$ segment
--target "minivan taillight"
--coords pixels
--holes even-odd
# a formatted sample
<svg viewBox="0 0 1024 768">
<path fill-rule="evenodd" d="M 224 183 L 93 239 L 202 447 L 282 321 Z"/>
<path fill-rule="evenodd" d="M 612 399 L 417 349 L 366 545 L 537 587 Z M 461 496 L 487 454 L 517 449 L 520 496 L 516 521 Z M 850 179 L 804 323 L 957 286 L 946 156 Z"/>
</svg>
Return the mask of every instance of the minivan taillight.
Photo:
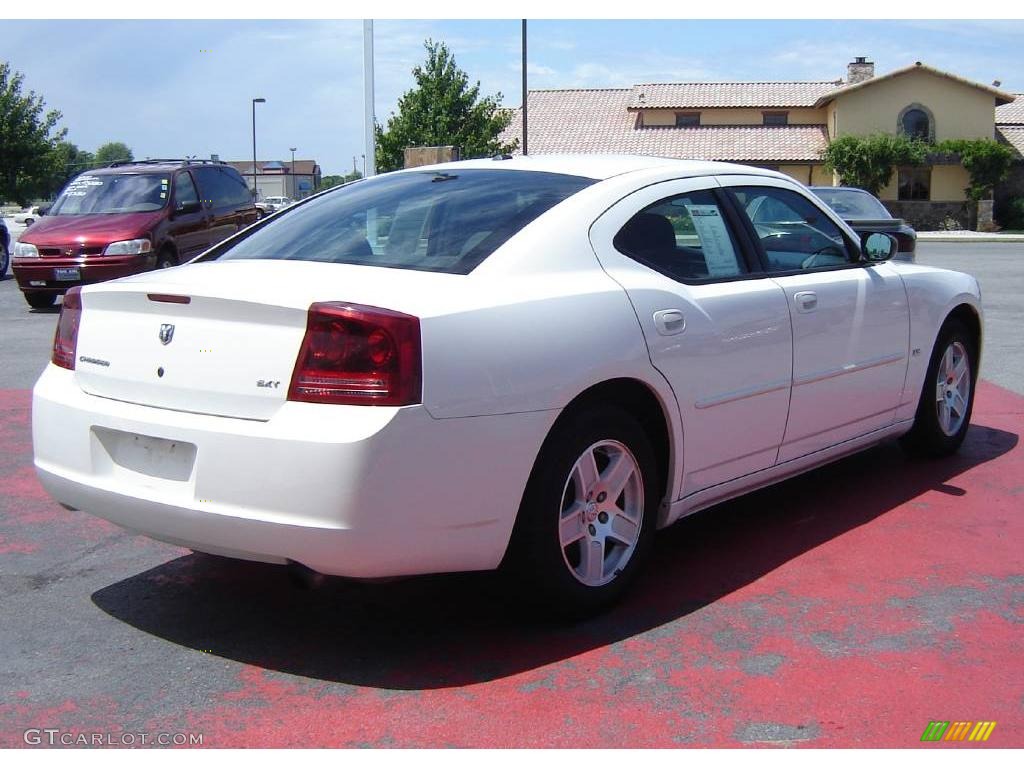
<svg viewBox="0 0 1024 768">
<path fill-rule="evenodd" d="M 80 293 L 80 287 L 76 286 L 68 290 L 63 299 L 59 315 L 53 346 L 52 361 L 55 365 L 71 370 L 75 369 L 76 354 L 78 333 L 82 309 L 82 303 Z"/>
<path fill-rule="evenodd" d="M 395 406 L 416 404 L 421 401 L 422 362 L 419 318 L 385 309 L 339 302 L 325 302 L 312 304 L 308 312 L 306 332 L 298 355 L 288 393 L 290 401 L 358 405 L 382 405 Z"/>
</svg>

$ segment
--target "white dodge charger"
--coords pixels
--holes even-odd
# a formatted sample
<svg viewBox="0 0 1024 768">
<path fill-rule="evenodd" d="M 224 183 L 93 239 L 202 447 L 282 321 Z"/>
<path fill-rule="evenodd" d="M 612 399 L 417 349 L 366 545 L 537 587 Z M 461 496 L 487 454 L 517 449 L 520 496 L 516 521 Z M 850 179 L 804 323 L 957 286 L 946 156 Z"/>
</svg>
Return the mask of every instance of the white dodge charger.
<svg viewBox="0 0 1024 768">
<path fill-rule="evenodd" d="M 51 362 L 33 389 L 35 468 L 55 499 L 156 539 L 204 552 L 276 563 L 297 563 L 322 573 L 367 578 L 507 567 L 528 594 L 570 612 L 598 610 L 619 596 L 648 557 L 654 531 L 693 512 L 899 435 L 913 451 L 940 456 L 958 448 L 969 425 L 982 338 L 979 284 L 967 274 L 889 261 L 896 243 L 884 233 L 859 237 L 804 187 L 780 173 L 734 165 L 637 157 L 548 157 L 469 161 L 401 171 L 330 190 L 236 235 L 185 266 L 70 290 L 61 309 Z"/>
</svg>

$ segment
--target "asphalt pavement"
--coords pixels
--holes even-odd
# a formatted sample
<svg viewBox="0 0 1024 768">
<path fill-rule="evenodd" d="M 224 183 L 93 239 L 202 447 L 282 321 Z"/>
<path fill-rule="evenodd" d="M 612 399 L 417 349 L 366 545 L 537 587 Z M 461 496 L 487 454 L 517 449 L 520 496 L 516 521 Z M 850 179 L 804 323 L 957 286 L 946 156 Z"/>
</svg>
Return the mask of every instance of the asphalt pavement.
<svg viewBox="0 0 1024 768">
<path fill-rule="evenodd" d="M 48 359 L 57 312 L 30 311 L 10 277 L 0 283 L 0 600 L 0 747 L 45 746 L 49 728 L 61 744 L 172 744 L 200 738 L 204 746 L 636 747 L 675 746 L 917 746 L 930 721 L 996 721 L 988 742 L 924 744 L 926 748 L 1024 747 L 1024 550 L 1021 352 L 1017 340 L 1024 284 L 1024 253 L 1019 246 L 921 244 L 920 261 L 971 270 L 982 283 L 989 333 L 972 427 L 960 454 L 941 461 L 909 460 L 893 442 L 684 520 L 658 536 L 652 564 L 627 600 L 608 614 L 580 624 L 541 623 L 508 608 L 498 581 L 487 574 L 451 575 L 371 585 L 330 579 L 314 589 L 296 586 L 279 567 L 222 560 L 150 541 L 80 512 L 67 512 L 46 496 L 31 467 L 30 386 Z"/>
</svg>

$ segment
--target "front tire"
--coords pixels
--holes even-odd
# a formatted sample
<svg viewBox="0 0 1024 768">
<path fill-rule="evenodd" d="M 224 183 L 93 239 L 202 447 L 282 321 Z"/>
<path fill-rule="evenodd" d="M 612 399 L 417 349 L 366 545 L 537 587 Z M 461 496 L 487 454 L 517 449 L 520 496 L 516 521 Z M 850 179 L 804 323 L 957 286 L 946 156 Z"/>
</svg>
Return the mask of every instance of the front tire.
<svg viewBox="0 0 1024 768">
<path fill-rule="evenodd" d="M 525 491 L 506 561 L 506 571 L 511 577 L 511 587 L 521 596 L 555 616 L 580 617 L 606 609 L 619 599 L 648 559 L 657 521 L 656 516 L 661 496 L 654 452 L 646 432 L 632 416 L 615 406 L 589 408 L 569 416 L 556 427 L 543 446 Z"/>
<path fill-rule="evenodd" d="M 915 418 L 914 426 L 902 440 L 904 447 L 912 454 L 934 457 L 948 456 L 958 449 L 966 436 L 972 412 L 977 376 L 977 344 L 973 336 L 961 321 L 951 318 L 943 325 L 932 353 Z"/>
<path fill-rule="evenodd" d="M 173 250 L 165 247 L 159 253 L 155 269 L 167 269 L 178 265 L 178 261 Z"/>
</svg>

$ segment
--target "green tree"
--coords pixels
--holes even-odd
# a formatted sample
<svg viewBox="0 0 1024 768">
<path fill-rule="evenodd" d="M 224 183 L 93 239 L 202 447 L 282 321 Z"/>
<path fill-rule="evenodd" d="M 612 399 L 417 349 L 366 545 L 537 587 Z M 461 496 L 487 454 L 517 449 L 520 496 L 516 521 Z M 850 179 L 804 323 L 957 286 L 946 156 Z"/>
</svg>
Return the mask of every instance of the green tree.
<svg viewBox="0 0 1024 768">
<path fill-rule="evenodd" d="M 129 162 L 135 159 L 131 150 L 125 143 L 118 141 L 106 143 L 98 148 L 95 154 L 95 164 L 102 167 L 114 162 Z"/>
<path fill-rule="evenodd" d="M 874 134 L 867 136 L 843 136 L 833 140 L 822 154 L 826 169 L 839 175 L 842 184 L 862 188 L 877 196 L 882 188 L 889 183 L 895 167 L 901 165 L 915 166 L 923 164 L 931 147 L 923 141 L 902 135 Z"/>
<path fill-rule="evenodd" d="M 0 61 L 0 200 L 13 200 L 24 205 L 34 197 L 45 194 L 52 181 L 59 155 L 54 150 L 66 134 L 66 129 L 56 129 L 62 114 L 57 110 L 44 111 L 45 103 L 43 97 L 30 90 L 26 96 L 22 94 L 24 76 L 10 68 L 8 63 Z"/>
<path fill-rule="evenodd" d="M 397 114 L 390 115 L 386 127 L 376 126 L 376 162 L 379 172 L 401 169 L 404 163 L 404 148 L 416 146 L 456 146 L 465 158 L 485 156 L 512 151 L 518 145 L 502 143 L 497 137 L 511 122 L 513 111 L 501 107 L 502 93 L 481 98 L 479 81 L 471 87 L 467 74 L 457 66 L 454 57 L 445 44 L 429 40 L 425 41 L 426 63 L 411 70 L 417 84 L 399 99 Z"/>
<path fill-rule="evenodd" d="M 52 198 L 71 179 L 81 173 L 93 167 L 95 162 L 93 153 L 78 148 L 74 143 L 66 141 L 60 141 L 54 149 L 52 163 L 53 171 L 45 192 L 45 197 Z"/>
<path fill-rule="evenodd" d="M 975 201 L 990 199 L 994 186 L 1006 178 L 1011 168 L 1014 158 L 1012 150 L 1007 146 L 991 139 L 980 139 L 955 139 L 943 141 L 936 146 L 936 151 L 958 155 L 964 167 L 970 175 L 970 186 L 964 190 L 968 198 Z"/>
<path fill-rule="evenodd" d="M 354 170 L 344 175 L 329 175 L 321 177 L 321 182 L 318 189 L 322 190 L 330 188 L 354 181 L 362 178 L 362 174 L 358 171 Z"/>
</svg>

